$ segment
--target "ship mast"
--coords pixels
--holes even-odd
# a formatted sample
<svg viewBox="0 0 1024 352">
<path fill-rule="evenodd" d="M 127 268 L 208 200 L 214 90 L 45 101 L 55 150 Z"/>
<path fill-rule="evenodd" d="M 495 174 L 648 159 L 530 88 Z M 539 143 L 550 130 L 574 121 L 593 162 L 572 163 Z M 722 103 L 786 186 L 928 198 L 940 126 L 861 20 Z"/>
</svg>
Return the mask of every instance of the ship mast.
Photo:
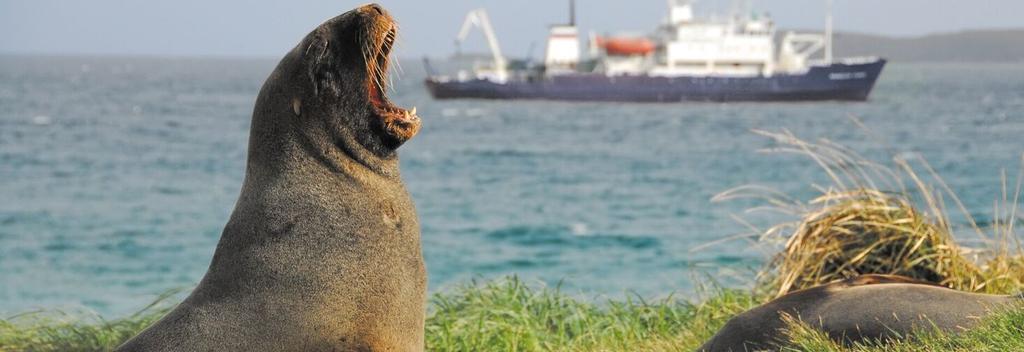
<svg viewBox="0 0 1024 352">
<path fill-rule="evenodd" d="M 570 14 L 569 26 L 575 26 L 576 24 L 575 2 L 575 1 L 576 0 L 570 0 L 569 5 L 569 16 Z"/>
<path fill-rule="evenodd" d="M 826 0 L 826 17 L 825 40 L 825 47 L 824 60 L 827 64 L 831 64 L 833 61 L 833 14 L 832 16 L 833 8 L 833 0 Z"/>
</svg>

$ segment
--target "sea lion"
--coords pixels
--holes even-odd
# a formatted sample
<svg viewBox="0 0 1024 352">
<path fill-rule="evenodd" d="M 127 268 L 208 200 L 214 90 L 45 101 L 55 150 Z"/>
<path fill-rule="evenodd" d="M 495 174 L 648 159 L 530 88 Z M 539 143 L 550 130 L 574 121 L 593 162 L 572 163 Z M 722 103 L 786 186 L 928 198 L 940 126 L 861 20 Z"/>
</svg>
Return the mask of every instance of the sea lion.
<svg viewBox="0 0 1024 352">
<path fill-rule="evenodd" d="M 884 275 L 865 275 L 854 278 L 790 293 L 736 316 L 728 321 L 724 327 L 697 351 L 706 352 L 774 350 L 785 344 L 783 314 L 787 314 L 825 332 L 835 341 L 846 344 L 859 341 L 889 339 L 903 337 L 917 329 L 937 329 L 949 333 L 955 333 L 975 326 L 981 318 L 997 310 L 1020 302 L 1020 296 L 990 295 L 963 292 L 903 277 Z"/>
<path fill-rule="evenodd" d="M 395 107 L 386 97 L 389 55 L 397 33 L 395 22 L 381 6 L 370 4 L 332 18 L 312 31 L 282 59 L 261 89 L 253 113 L 246 173 L 240 196 L 221 237 L 208 271 L 193 292 L 165 317 L 120 347 L 118 351 L 423 351 L 427 277 L 421 250 L 419 225 L 412 200 L 400 180 L 397 148 L 417 133 L 421 123 L 415 112 Z"/>
</svg>

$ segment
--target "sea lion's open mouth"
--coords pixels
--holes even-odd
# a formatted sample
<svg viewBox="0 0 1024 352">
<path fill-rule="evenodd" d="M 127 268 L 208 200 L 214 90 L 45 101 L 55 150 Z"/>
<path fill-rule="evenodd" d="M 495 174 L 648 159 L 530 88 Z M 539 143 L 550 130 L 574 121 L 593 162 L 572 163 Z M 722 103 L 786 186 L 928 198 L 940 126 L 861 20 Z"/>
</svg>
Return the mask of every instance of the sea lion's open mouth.
<svg viewBox="0 0 1024 352">
<path fill-rule="evenodd" d="M 374 23 L 370 26 L 367 44 L 364 50 L 367 68 L 367 93 L 373 114 L 382 119 L 384 128 L 387 133 L 403 142 L 411 138 L 419 131 L 420 121 L 415 107 L 409 110 L 398 107 L 391 103 L 387 95 L 387 91 L 390 83 L 388 74 L 391 52 L 397 37 L 397 29 L 393 20 L 385 13 L 373 16 Z"/>
</svg>

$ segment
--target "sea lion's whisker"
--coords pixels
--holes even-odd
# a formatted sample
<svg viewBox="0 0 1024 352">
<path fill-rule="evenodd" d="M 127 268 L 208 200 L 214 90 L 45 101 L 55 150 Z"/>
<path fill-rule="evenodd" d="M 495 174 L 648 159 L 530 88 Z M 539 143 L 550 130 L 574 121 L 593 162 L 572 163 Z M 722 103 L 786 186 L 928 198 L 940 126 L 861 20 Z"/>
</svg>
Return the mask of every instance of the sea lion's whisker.
<svg viewBox="0 0 1024 352">
<path fill-rule="evenodd" d="M 361 52 L 365 67 L 364 68 L 368 75 L 371 71 L 372 65 L 370 53 L 372 49 L 370 48 L 370 44 L 366 38 L 368 38 L 368 32 L 364 29 L 360 40 L 361 42 Z"/>
<path fill-rule="evenodd" d="M 393 89 L 394 86 L 391 75 L 388 74 L 391 66 L 391 60 L 390 53 L 392 49 L 393 41 L 392 33 L 389 32 L 385 37 L 385 40 L 380 49 L 379 48 L 380 54 L 384 59 L 381 66 L 378 66 L 378 70 L 380 71 L 380 75 L 388 85 L 387 89 Z"/>
<path fill-rule="evenodd" d="M 304 52 L 304 55 L 308 55 L 311 48 L 316 44 L 318 40 L 316 39 L 310 41 L 310 44 L 309 44 Z"/>
<path fill-rule="evenodd" d="M 330 42 L 326 39 L 323 43 L 321 50 L 317 58 L 317 63 L 319 66 L 319 64 L 326 55 Z"/>
<path fill-rule="evenodd" d="M 404 75 L 404 70 L 400 63 L 400 62 L 401 61 L 396 58 L 391 61 L 394 63 L 394 69 L 396 70 L 396 74 L 398 74 L 400 78 L 403 73 Z M 396 39 L 394 44 L 392 45 L 396 46 L 399 44 L 398 39 Z"/>
<path fill-rule="evenodd" d="M 400 64 L 400 60 L 392 57 L 388 59 L 392 63 L 389 67 L 389 72 L 392 74 L 389 74 L 389 78 L 392 80 L 392 90 L 395 86 L 393 82 L 396 78 L 401 80 L 401 77 L 404 72 Z"/>
<path fill-rule="evenodd" d="M 385 71 L 385 75 L 388 79 L 388 87 L 394 92 L 394 85 L 393 76 L 389 75 L 394 65 L 390 63 L 397 61 L 391 57 L 391 53 L 394 49 L 395 37 L 395 33 L 393 29 L 387 34 L 385 45 L 387 45 L 387 53 L 388 51 L 387 60 L 388 61 L 387 68 L 383 71 Z"/>
<path fill-rule="evenodd" d="M 376 53 L 373 57 L 374 65 L 373 64 L 375 78 L 379 88 L 383 92 L 387 92 L 393 85 L 386 71 L 390 60 L 389 55 L 393 41 L 392 31 L 390 30 L 387 32 L 377 32 L 379 33 L 383 33 L 383 35 L 378 35 L 379 40 L 376 46 Z"/>
<path fill-rule="evenodd" d="M 381 71 L 380 62 L 378 61 L 381 54 L 381 49 L 378 49 L 376 55 L 374 55 L 373 75 L 378 87 L 383 93 L 388 88 L 384 85 L 385 80 Z"/>
<path fill-rule="evenodd" d="M 393 59 L 392 62 L 393 62 L 393 66 L 394 74 L 398 75 L 400 80 L 402 74 L 404 74 L 404 70 L 400 63 L 400 60 L 396 59 Z"/>
<path fill-rule="evenodd" d="M 362 37 L 363 39 L 362 49 L 366 74 L 367 72 L 367 79 L 369 80 L 378 87 L 380 87 L 380 83 L 376 71 L 376 56 L 373 52 L 376 50 L 377 45 L 376 41 L 371 40 L 370 32 L 369 28 L 364 28 Z M 372 90 L 375 87 L 371 87 Z"/>
<path fill-rule="evenodd" d="M 392 87 L 393 87 L 393 81 L 392 83 L 391 78 L 387 73 L 387 72 L 384 68 L 387 64 L 389 59 L 385 58 L 381 64 L 377 65 L 377 76 L 382 82 L 388 84 L 385 86 L 381 86 L 382 90 L 386 91 Z"/>
<path fill-rule="evenodd" d="M 313 61 L 309 68 L 309 74 L 311 82 L 313 86 L 313 90 L 315 95 L 319 95 L 319 83 L 318 74 L 322 68 L 321 62 L 323 55 L 322 51 L 316 57 L 312 59 Z M 324 44 L 324 40 L 318 37 L 315 37 L 307 48 L 305 55 L 308 55 L 308 52 L 315 46 L 320 46 Z"/>
</svg>

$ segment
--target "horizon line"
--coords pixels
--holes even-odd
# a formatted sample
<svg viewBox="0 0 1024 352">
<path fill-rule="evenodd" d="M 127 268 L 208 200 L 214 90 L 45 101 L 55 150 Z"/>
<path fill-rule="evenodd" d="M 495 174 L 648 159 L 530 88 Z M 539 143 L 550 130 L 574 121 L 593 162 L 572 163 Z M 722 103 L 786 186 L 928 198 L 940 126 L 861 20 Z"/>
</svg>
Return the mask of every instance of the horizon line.
<svg viewBox="0 0 1024 352">
<path fill-rule="evenodd" d="M 41 51 L 12 51 L 0 48 L 0 56 L 17 57 L 17 56 L 30 57 L 74 58 L 131 58 L 154 59 L 193 59 L 216 60 L 274 60 L 279 59 L 280 55 L 211 54 L 198 53 L 182 54 L 107 52 L 63 52 Z M 853 31 L 837 31 L 834 35 L 855 35 L 872 36 L 886 39 L 899 40 L 915 40 L 940 36 L 948 36 L 968 33 L 991 32 L 1024 32 L 1024 27 L 993 27 L 934 32 L 917 35 L 898 35 Z M 418 55 L 420 56 L 398 56 L 397 60 L 419 60 L 425 58 L 435 59 L 449 56 Z M 787 31 L 813 32 L 813 30 L 791 28 L 793 29 L 780 29 L 776 33 L 783 33 Z"/>
</svg>

